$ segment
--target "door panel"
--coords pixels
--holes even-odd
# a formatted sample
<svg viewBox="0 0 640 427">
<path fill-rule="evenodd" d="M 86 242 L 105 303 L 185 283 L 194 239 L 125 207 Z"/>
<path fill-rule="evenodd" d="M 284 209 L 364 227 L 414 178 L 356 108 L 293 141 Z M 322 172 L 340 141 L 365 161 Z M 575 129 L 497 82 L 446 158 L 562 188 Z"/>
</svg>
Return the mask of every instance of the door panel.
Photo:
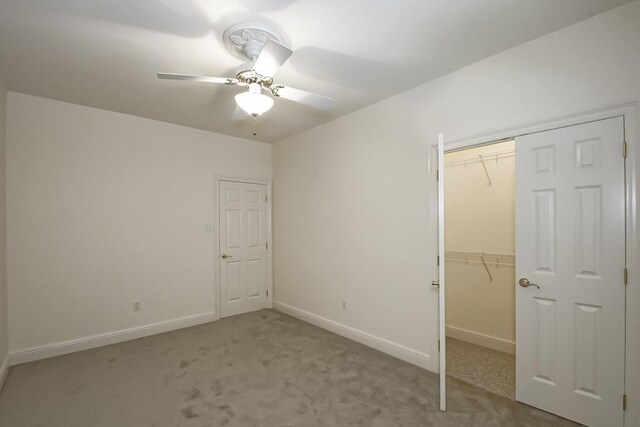
<svg viewBox="0 0 640 427">
<path fill-rule="evenodd" d="M 536 305 L 537 313 L 536 319 L 537 323 L 535 328 L 537 343 L 537 359 L 535 375 L 533 378 L 538 381 L 554 385 L 556 380 L 556 356 L 557 352 L 556 345 L 556 328 L 557 330 L 556 313 L 557 305 L 555 300 L 534 297 Z"/>
<path fill-rule="evenodd" d="M 534 191 L 535 204 L 534 233 L 536 245 L 536 270 L 539 272 L 548 272 L 550 273 L 554 271 L 555 257 L 555 190 L 542 190 L 540 191 Z"/>
<path fill-rule="evenodd" d="M 263 274 L 261 265 L 263 260 L 257 259 L 253 259 L 247 261 L 248 292 L 247 296 L 250 298 L 260 297 L 262 288 L 261 278 Z"/>
<path fill-rule="evenodd" d="M 254 248 L 259 247 L 261 242 L 261 237 L 260 210 L 247 210 L 247 246 Z"/>
<path fill-rule="evenodd" d="M 602 262 L 602 229 L 603 225 L 602 220 L 602 186 L 592 186 L 590 187 L 576 188 L 575 193 L 576 204 L 575 213 L 575 232 L 576 274 L 595 278 L 599 278 L 600 266 Z"/>
<path fill-rule="evenodd" d="M 266 185 L 225 181 L 220 181 L 220 220 L 221 290 L 221 317 L 259 310 L 268 306 L 266 268 L 267 257 L 266 200 Z"/>
<path fill-rule="evenodd" d="M 598 365 L 602 363 L 600 347 L 602 343 L 603 322 L 602 307 L 588 305 L 586 304 L 576 304 L 574 312 L 575 317 L 576 343 L 575 361 L 576 371 L 575 377 L 576 381 L 575 388 L 577 392 L 592 398 L 602 399 L 598 394 L 598 389 L 596 373 Z"/>
<path fill-rule="evenodd" d="M 241 223 L 241 210 L 229 209 L 226 212 L 226 240 L 228 249 L 235 248 L 240 248 L 240 241 L 241 229 L 240 231 Z"/>
<path fill-rule="evenodd" d="M 622 398 L 624 387 L 624 325 L 625 289 L 623 279 L 625 264 L 625 227 L 624 160 L 622 155 L 623 129 L 622 118 L 614 118 L 516 138 L 516 269 L 518 278 L 526 278 L 541 288 L 516 286 L 516 332 L 517 340 L 516 399 L 587 425 L 623 425 Z"/>
<path fill-rule="evenodd" d="M 242 273 L 241 271 L 242 267 L 239 261 L 233 261 L 226 263 L 224 270 L 223 268 L 224 275 L 224 279 L 226 279 L 227 301 L 230 302 L 240 301 L 242 293 L 241 286 L 241 277 Z"/>
</svg>

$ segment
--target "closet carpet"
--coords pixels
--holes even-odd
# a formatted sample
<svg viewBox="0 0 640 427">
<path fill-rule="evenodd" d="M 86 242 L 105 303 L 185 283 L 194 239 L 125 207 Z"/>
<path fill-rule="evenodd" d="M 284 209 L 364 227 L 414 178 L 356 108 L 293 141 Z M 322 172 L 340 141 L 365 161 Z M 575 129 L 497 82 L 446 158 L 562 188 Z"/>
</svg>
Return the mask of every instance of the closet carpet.
<svg viewBox="0 0 640 427">
<path fill-rule="evenodd" d="M 515 356 L 506 353 L 447 337 L 447 375 L 508 398 L 515 399 Z"/>
<path fill-rule="evenodd" d="M 438 411 L 438 376 L 369 348 L 275 311 L 263 310 L 173 332 L 12 367 L 4 389 L 0 394 L 0 426 L 121 427 L 136 426 L 412 426 L 550 426 L 573 425 L 568 421 L 453 379 L 448 382 L 448 413 Z"/>
</svg>

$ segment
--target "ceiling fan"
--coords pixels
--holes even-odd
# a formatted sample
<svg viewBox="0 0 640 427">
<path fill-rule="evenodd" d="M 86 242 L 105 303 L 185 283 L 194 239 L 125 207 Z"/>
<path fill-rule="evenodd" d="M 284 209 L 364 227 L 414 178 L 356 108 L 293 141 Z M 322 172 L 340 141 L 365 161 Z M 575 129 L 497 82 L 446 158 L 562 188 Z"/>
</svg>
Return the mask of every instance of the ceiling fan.
<svg viewBox="0 0 640 427">
<path fill-rule="evenodd" d="M 246 87 L 247 91 L 236 94 L 235 99 L 238 107 L 254 119 L 270 109 L 274 103 L 274 99 L 262 92 L 270 93 L 274 98 L 282 98 L 322 110 L 329 110 L 333 103 L 333 99 L 328 97 L 274 83 L 273 76 L 287 60 L 293 52 L 282 43 L 282 37 L 272 29 L 262 24 L 244 23 L 232 26 L 225 32 L 223 37 L 227 47 L 234 55 L 249 60 L 240 66 L 234 78 L 218 77 L 158 72 L 157 76 L 161 79 L 183 80 Z M 240 118 L 236 112 L 233 118 Z"/>
</svg>

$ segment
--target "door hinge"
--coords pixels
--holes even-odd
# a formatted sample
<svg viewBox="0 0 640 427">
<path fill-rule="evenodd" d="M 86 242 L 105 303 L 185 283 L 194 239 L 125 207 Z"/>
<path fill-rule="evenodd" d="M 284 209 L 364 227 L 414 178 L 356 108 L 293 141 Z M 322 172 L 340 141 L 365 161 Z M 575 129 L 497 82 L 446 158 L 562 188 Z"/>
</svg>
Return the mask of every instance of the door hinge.
<svg viewBox="0 0 640 427">
<path fill-rule="evenodd" d="M 438 352 L 440 352 L 440 340 L 438 340 Z"/>
<path fill-rule="evenodd" d="M 268 196 L 266 194 L 265 196 L 265 202 L 269 201 L 268 200 Z"/>
<path fill-rule="evenodd" d="M 627 156 L 627 142 L 625 141 L 623 141 L 623 158 L 626 158 Z"/>
<path fill-rule="evenodd" d="M 266 290 L 266 295 L 267 299 L 269 296 L 269 292 L 270 291 Z"/>
<path fill-rule="evenodd" d="M 268 248 L 268 241 L 266 244 L 266 248 L 268 251 L 269 246 Z"/>
<path fill-rule="evenodd" d="M 438 254 L 437 259 L 437 266 L 440 266 L 440 258 Z"/>
<path fill-rule="evenodd" d="M 627 398 L 626 394 L 623 394 L 623 411 L 626 411 L 627 403 Z"/>
<path fill-rule="evenodd" d="M 628 283 L 628 269 L 626 268 L 625 267 L 623 276 L 624 280 L 624 285 L 627 285 Z"/>
<path fill-rule="evenodd" d="M 439 181 L 439 170 L 436 170 L 436 181 Z"/>
</svg>

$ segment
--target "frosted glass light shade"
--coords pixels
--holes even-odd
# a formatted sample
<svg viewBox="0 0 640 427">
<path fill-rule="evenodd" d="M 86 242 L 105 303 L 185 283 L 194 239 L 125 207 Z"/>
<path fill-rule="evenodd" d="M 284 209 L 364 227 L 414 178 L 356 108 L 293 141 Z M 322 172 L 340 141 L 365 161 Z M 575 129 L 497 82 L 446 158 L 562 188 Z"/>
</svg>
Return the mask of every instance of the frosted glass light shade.
<svg viewBox="0 0 640 427">
<path fill-rule="evenodd" d="M 262 114 L 270 109 L 273 105 L 274 101 L 271 97 L 258 93 L 248 91 L 236 95 L 235 98 L 237 105 L 248 114 L 253 116 Z"/>
</svg>

